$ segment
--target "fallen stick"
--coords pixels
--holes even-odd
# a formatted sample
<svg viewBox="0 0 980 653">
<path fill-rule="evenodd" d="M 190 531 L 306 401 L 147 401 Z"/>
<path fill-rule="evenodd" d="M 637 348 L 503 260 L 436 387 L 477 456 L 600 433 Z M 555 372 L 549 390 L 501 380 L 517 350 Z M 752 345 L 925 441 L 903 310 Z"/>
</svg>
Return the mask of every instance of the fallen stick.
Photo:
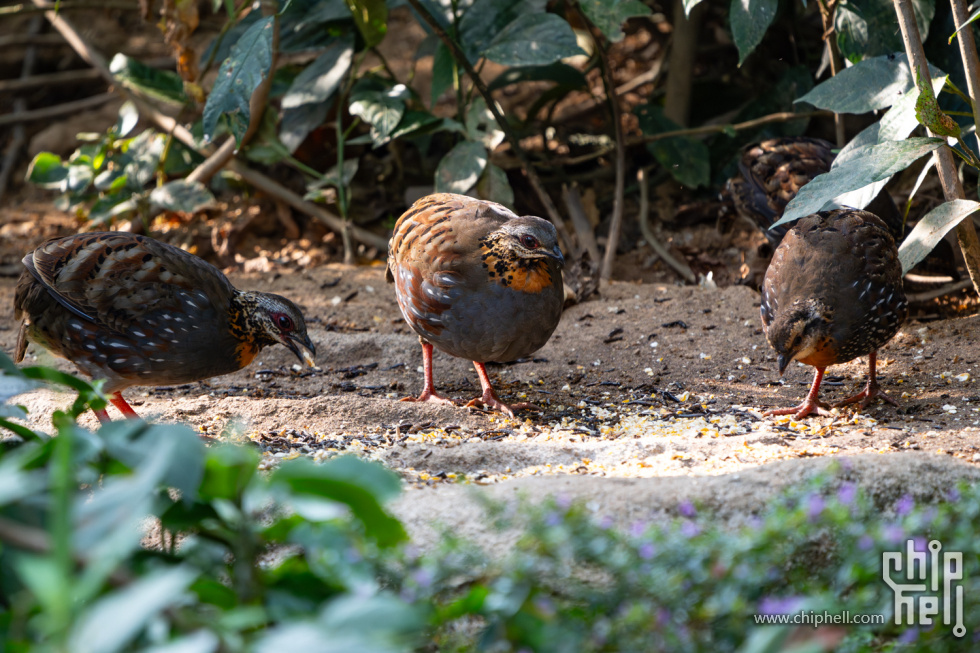
<svg viewBox="0 0 980 653">
<path fill-rule="evenodd" d="M 920 303 L 929 301 L 964 289 L 970 288 L 974 285 L 971 280 L 967 279 L 943 286 L 934 290 L 927 291 L 920 293 L 906 295 L 909 303 Z"/>
<path fill-rule="evenodd" d="M 641 168 L 637 174 L 640 193 L 640 202 L 638 220 L 644 238 L 654 251 L 658 255 L 681 276 L 690 283 L 696 283 L 696 277 L 687 263 L 674 257 L 656 236 L 648 220 L 649 210 L 649 191 L 645 171 Z"/>
<path fill-rule="evenodd" d="M 110 92 L 62 104 L 29 111 L 11 113 L 0 115 L 0 126 L 48 119 L 97 107 L 102 105 L 109 101 L 118 98 L 117 94 Z"/>
</svg>

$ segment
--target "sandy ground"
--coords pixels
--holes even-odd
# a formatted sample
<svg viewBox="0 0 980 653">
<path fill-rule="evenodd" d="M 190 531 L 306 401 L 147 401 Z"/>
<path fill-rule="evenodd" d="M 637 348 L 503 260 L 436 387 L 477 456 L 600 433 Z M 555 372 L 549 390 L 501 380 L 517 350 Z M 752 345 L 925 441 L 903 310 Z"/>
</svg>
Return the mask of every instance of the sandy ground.
<svg viewBox="0 0 980 653">
<path fill-rule="evenodd" d="M 732 496 L 733 487 L 758 494 L 736 505 L 758 505 L 770 492 L 827 464 L 813 459 L 902 452 L 892 456 L 862 457 L 860 481 L 869 486 L 925 463 L 943 473 L 900 475 L 910 491 L 929 495 L 955 478 L 976 477 L 980 459 L 980 393 L 976 384 L 978 355 L 972 339 L 980 317 L 923 323 L 911 322 L 879 353 L 879 373 L 884 389 L 902 402 L 899 409 L 879 402 L 860 413 L 850 408 L 833 417 L 760 418 L 766 408 L 795 405 L 805 394 L 813 371 L 794 365 L 781 381 L 761 329 L 757 294 L 746 287 L 708 288 L 617 282 L 604 289 L 599 298 L 568 308 L 552 340 L 531 359 L 488 368 L 504 401 L 535 401 L 542 412 L 521 412 L 516 420 L 467 408 L 398 402 L 398 398 L 420 392 L 422 350 L 402 320 L 381 266 L 351 268 L 333 264 L 298 273 L 231 276 L 237 286 L 277 292 L 295 300 L 306 313 L 320 368 L 301 370 L 285 347 L 267 349 L 244 371 L 183 387 L 131 388 L 124 394 L 144 417 L 187 423 L 212 438 L 248 439 L 263 449 L 265 467 L 301 454 L 321 458 L 345 451 L 380 461 L 403 475 L 409 492 L 397 508 L 419 537 L 432 521 L 451 523 L 477 514 L 462 498 L 469 485 L 500 485 L 494 492 L 502 498 L 523 489 L 535 495 L 560 492 L 576 497 L 600 497 L 619 519 L 633 518 L 639 505 L 671 506 L 685 496 Z M 478 394 L 479 384 L 470 363 L 436 353 L 436 387 L 462 403 Z M 861 389 L 867 364 L 864 359 L 831 369 L 821 396 L 836 401 Z M 51 411 L 70 403 L 70 396 L 40 389 L 16 399 L 30 410 L 30 427 L 49 431 Z M 16 332 L 12 311 L 14 277 L 0 277 L 0 346 L 12 353 Z M 71 366 L 32 346 L 29 359 L 70 370 Z M 95 417 L 86 414 L 82 423 L 95 428 Z M 709 484 L 705 476 L 727 475 Z"/>
</svg>

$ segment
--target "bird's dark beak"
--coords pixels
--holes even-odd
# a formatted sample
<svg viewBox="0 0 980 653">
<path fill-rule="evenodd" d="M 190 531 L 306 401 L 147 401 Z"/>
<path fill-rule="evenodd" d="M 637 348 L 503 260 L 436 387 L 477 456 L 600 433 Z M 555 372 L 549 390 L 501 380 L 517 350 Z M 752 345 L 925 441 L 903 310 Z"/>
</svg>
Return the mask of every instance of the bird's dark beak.
<svg viewBox="0 0 980 653">
<path fill-rule="evenodd" d="M 290 333 L 286 338 L 285 344 L 296 356 L 299 360 L 301 364 L 305 363 L 308 367 L 315 367 L 315 347 L 308 335 L 300 336 L 294 333 Z"/>
<path fill-rule="evenodd" d="M 783 376 L 785 370 L 789 364 L 793 359 L 789 358 L 782 354 L 779 354 L 777 360 L 780 376 Z"/>
<path fill-rule="evenodd" d="M 565 261 L 562 253 L 558 245 L 555 245 L 553 249 L 549 252 L 547 252 L 548 256 L 556 259 L 560 268 L 563 268 Z"/>
</svg>

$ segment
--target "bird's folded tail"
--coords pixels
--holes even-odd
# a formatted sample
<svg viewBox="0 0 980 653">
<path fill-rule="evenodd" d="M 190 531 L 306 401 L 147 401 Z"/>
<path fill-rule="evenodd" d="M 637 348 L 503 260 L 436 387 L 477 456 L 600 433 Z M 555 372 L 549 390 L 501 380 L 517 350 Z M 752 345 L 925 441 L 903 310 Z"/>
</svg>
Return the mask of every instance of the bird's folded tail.
<svg viewBox="0 0 980 653">
<path fill-rule="evenodd" d="M 23 361 L 25 355 L 27 344 L 27 318 L 21 321 L 17 340 L 14 352 L 14 362 L 19 363 Z"/>
</svg>

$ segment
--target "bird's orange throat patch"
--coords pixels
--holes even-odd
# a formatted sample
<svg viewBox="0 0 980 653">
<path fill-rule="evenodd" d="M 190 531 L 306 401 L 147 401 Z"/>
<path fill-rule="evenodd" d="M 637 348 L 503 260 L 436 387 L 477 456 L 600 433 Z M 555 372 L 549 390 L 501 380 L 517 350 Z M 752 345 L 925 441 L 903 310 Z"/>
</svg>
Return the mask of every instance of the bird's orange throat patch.
<svg viewBox="0 0 980 653">
<path fill-rule="evenodd" d="M 553 278 L 547 260 L 539 258 L 526 259 L 518 257 L 510 252 L 500 252 L 498 248 L 489 247 L 485 243 L 481 249 L 481 259 L 483 267 L 487 270 L 488 278 L 501 285 L 522 292 L 537 294 L 553 285 Z"/>
<path fill-rule="evenodd" d="M 260 350 L 260 348 L 249 342 L 240 342 L 235 349 L 235 355 L 239 369 L 244 368 L 252 362 Z"/>
<path fill-rule="evenodd" d="M 831 338 L 827 337 L 821 339 L 813 351 L 804 356 L 798 357 L 796 360 L 806 365 L 822 368 L 837 364 L 837 348 Z"/>
</svg>

